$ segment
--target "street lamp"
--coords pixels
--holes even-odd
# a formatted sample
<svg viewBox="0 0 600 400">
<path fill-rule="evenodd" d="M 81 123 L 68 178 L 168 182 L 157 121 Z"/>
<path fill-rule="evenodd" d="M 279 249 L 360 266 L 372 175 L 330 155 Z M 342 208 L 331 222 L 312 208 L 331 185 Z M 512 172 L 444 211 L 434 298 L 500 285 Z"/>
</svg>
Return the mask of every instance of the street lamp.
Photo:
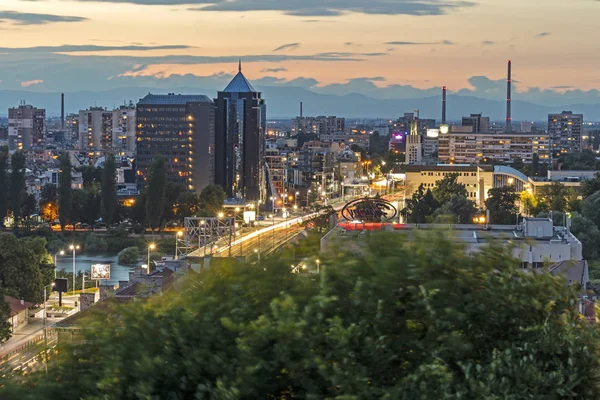
<svg viewBox="0 0 600 400">
<path fill-rule="evenodd" d="M 179 260 L 179 256 L 178 245 L 180 238 L 183 237 L 184 232 L 182 231 L 178 231 L 176 235 L 176 249 L 175 260 Z"/>
<path fill-rule="evenodd" d="M 54 282 L 50 284 L 45 286 L 44 287 L 44 302 L 43 323 L 44 345 L 45 346 L 44 350 L 45 356 L 45 372 L 47 376 L 48 370 L 48 366 L 47 368 L 48 360 L 48 356 L 47 349 L 48 345 L 47 340 L 47 335 L 46 324 L 47 312 L 46 305 L 47 293 L 46 288 L 50 286 L 50 287 L 54 287 L 55 283 Z"/>
<path fill-rule="evenodd" d="M 64 250 L 62 250 L 58 253 L 55 253 L 54 258 L 54 262 L 55 268 L 54 275 L 55 280 L 57 277 L 57 255 L 64 256 L 65 254 Z"/>
<path fill-rule="evenodd" d="M 75 272 L 76 266 L 76 250 L 80 250 L 80 246 L 78 245 L 71 244 L 69 248 L 72 250 L 72 257 L 73 277 L 73 284 L 72 289 L 73 293 L 75 292 L 75 288 L 76 270 Z"/>
<path fill-rule="evenodd" d="M 285 232 L 287 238 L 288 230 L 288 222 L 287 224 L 288 218 L 287 209 L 285 208 L 282 209 L 284 216 L 285 214 L 285 227 L 286 231 Z"/>
<path fill-rule="evenodd" d="M 224 217 L 224 213 L 223 212 L 219 212 L 221 213 L 218 213 L 218 218 L 223 218 Z"/>
<path fill-rule="evenodd" d="M 318 259 L 316 260 L 317 268 L 317 272 L 319 275 L 320 271 L 320 260 Z"/>
<path fill-rule="evenodd" d="M 148 262 L 147 275 L 150 275 L 151 265 L 151 261 L 150 257 L 151 253 L 151 250 L 153 250 L 157 247 L 156 246 L 154 243 L 150 243 L 148 247 Z"/>
</svg>

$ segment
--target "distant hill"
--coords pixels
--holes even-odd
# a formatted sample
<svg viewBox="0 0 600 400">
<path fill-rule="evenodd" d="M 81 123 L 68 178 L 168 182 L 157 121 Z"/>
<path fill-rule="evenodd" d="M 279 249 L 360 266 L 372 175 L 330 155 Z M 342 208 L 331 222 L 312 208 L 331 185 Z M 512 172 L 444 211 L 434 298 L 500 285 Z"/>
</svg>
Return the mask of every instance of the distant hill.
<svg viewBox="0 0 600 400">
<path fill-rule="evenodd" d="M 299 102 L 304 102 L 304 115 L 334 115 L 346 117 L 377 118 L 392 118 L 419 108 L 422 117 L 439 119 L 441 114 L 441 100 L 439 96 L 411 99 L 376 99 L 359 94 L 335 95 L 320 94 L 300 87 L 274 86 L 266 86 L 256 88 L 262 91 L 267 103 L 268 118 L 289 118 L 299 114 Z M 148 93 L 202 93 L 215 98 L 216 91 L 197 88 L 183 88 L 163 89 L 136 87 L 99 91 L 83 91 L 65 94 L 66 113 L 70 113 L 93 106 L 114 107 L 130 100 L 135 102 Z M 505 101 L 488 100 L 470 96 L 448 95 L 448 120 L 456 120 L 471 113 L 482 113 L 497 122 L 505 119 Z M 543 121 L 547 119 L 547 114 L 568 110 L 584 114 L 586 120 L 600 121 L 600 104 L 577 104 L 551 107 L 513 99 L 513 119 Z M 8 107 L 17 106 L 21 100 L 39 107 L 47 108 L 49 116 L 60 116 L 60 93 L 27 91 L 0 91 L 0 116 L 6 116 Z"/>
</svg>

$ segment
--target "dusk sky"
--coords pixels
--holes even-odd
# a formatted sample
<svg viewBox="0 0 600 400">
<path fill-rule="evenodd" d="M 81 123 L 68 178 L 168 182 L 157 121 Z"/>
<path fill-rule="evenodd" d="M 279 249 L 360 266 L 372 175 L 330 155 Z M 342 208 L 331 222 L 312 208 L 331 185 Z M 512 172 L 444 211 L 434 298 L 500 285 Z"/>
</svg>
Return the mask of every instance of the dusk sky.
<svg viewBox="0 0 600 400">
<path fill-rule="evenodd" d="M 372 90 L 391 85 L 405 85 L 420 89 L 437 88 L 446 84 L 452 91 L 467 89 L 486 92 L 505 79 L 506 60 L 512 59 L 518 90 L 552 89 L 561 92 L 568 89 L 590 90 L 600 87 L 600 44 L 597 39 L 600 1 L 590 0 L 366 0 L 7 0 L 2 0 L 0 12 L 0 89 L 28 88 L 38 90 L 55 90 L 60 87 L 100 90 L 114 86 L 144 86 L 153 81 L 167 80 L 184 85 L 187 79 L 226 81 L 237 69 L 237 57 L 243 57 L 245 76 L 260 83 L 284 84 L 288 81 L 316 89 L 335 84 L 368 85 Z"/>
</svg>

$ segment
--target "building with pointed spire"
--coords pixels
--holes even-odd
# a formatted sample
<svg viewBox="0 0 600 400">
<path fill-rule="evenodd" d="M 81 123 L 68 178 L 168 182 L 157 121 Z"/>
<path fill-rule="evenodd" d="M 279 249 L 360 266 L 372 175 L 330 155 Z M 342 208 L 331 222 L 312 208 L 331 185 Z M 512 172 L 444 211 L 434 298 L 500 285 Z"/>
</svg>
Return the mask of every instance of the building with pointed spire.
<svg viewBox="0 0 600 400">
<path fill-rule="evenodd" d="M 222 186 L 229 197 L 252 201 L 265 200 L 266 194 L 265 141 L 266 119 L 266 105 L 261 96 L 243 74 L 240 60 L 237 74 L 223 91 L 219 92 L 215 101 L 215 183 Z"/>
</svg>

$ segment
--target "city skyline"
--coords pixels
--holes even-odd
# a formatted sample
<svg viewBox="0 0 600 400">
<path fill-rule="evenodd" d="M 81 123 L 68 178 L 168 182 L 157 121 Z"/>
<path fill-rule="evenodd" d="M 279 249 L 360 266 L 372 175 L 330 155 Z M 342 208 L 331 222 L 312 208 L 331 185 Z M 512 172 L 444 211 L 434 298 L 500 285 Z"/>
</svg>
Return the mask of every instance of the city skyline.
<svg viewBox="0 0 600 400">
<path fill-rule="evenodd" d="M 245 74 L 256 86 L 297 86 L 326 94 L 366 93 L 375 98 L 410 98 L 437 94 L 441 86 L 448 86 L 450 92 L 472 94 L 484 97 L 502 93 L 506 59 L 514 59 L 515 98 L 544 103 L 572 98 L 585 102 L 598 102 L 600 81 L 595 74 L 598 46 L 594 41 L 594 15 L 600 3 L 589 0 L 576 0 L 568 4 L 557 0 L 545 1 L 543 14 L 532 19 L 540 6 L 536 1 L 496 0 L 428 2 L 378 0 L 362 4 L 354 0 L 336 0 L 328 3 L 299 1 L 278 2 L 239 0 L 230 2 L 198 0 L 43 0 L 33 1 L 5 0 L 0 14 L 3 43 L 0 53 L 0 90 L 64 91 L 109 89 L 123 87 L 191 87 L 211 90 L 222 86 L 236 73 L 238 57 L 243 57 Z"/>
</svg>

